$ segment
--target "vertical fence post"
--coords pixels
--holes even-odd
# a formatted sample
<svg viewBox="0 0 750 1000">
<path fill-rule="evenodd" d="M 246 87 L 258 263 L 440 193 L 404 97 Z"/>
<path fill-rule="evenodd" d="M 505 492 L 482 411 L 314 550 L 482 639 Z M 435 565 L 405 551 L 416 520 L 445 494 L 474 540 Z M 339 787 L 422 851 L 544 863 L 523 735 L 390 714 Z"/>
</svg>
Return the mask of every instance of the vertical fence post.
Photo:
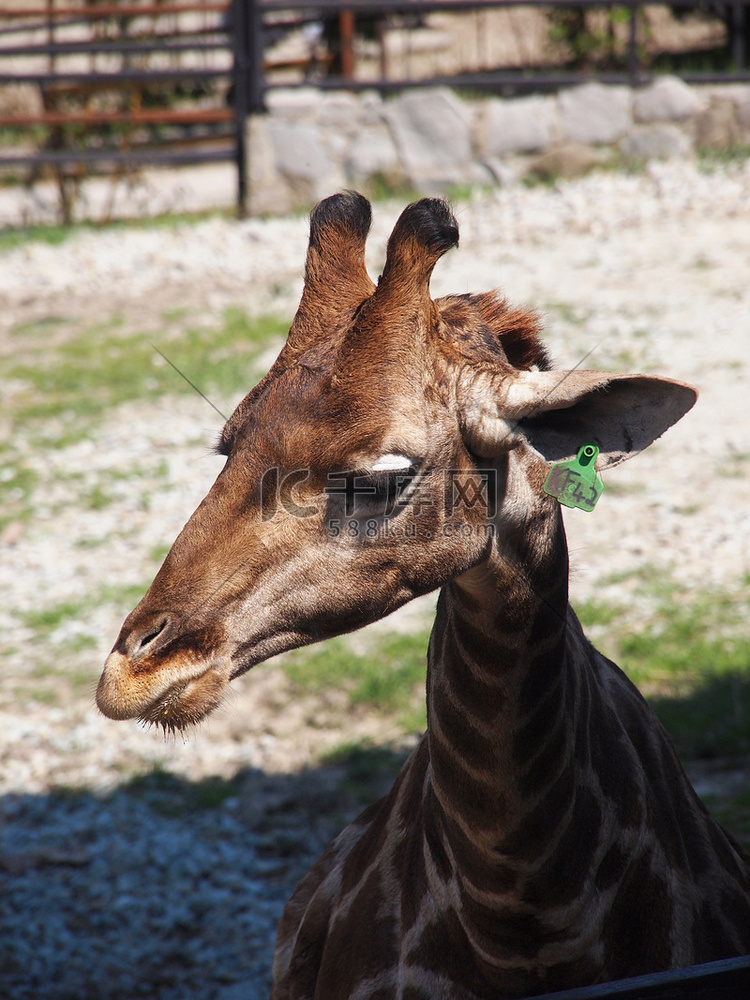
<svg viewBox="0 0 750 1000">
<path fill-rule="evenodd" d="M 233 0 L 231 15 L 231 22 L 233 57 L 233 91 L 234 97 L 236 165 L 237 171 L 237 209 L 240 216 L 245 214 L 247 199 L 247 177 L 246 125 L 248 97 L 248 54 L 246 4 L 245 0 Z"/>
<path fill-rule="evenodd" d="M 341 75 L 346 79 L 353 79 L 355 72 L 354 45 L 355 25 L 354 13 L 350 10 L 342 10 L 339 14 L 339 28 Z"/>
<path fill-rule="evenodd" d="M 731 30 L 730 34 L 731 56 L 735 71 L 744 70 L 747 65 L 746 41 L 750 31 L 745 23 L 748 17 L 747 8 L 738 2 L 734 2 L 731 9 Z"/>
<path fill-rule="evenodd" d="M 628 71 L 631 88 L 637 84 L 639 76 L 639 64 L 637 46 L 637 28 L 638 6 L 636 0 L 632 0 L 630 7 L 629 41 L 628 52 Z"/>
<path fill-rule="evenodd" d="M 249 73 L 249 91 L 248 100 L 250 113 L 259 113 L 265 110 L 264 46 L 262 8 L 260 0 L 247 0 L 248 17 L 247 30 Z"/>
</svg>

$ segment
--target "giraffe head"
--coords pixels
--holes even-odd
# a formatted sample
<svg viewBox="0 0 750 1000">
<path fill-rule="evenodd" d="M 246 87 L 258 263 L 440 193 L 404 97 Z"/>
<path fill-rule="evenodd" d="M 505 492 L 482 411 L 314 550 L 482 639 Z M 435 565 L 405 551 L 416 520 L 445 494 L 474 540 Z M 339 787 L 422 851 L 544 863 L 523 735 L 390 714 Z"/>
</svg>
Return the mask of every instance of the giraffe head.
<svg viewBox="0 0 750 1000">
<path fill-rule="evenodd" d="M 599 469 L 614 464 L 643 449 L 688 410 L 696 398 L 692 388 L 669 380 L 600 372 L 551 370 L 532 313 L 511 309 L 493 293 L 431 300 L 429 278 L 440 256 L 458 243 L 458 225 L 444 202 L 425 198 L 402 213 L 390 238 L 383 273 L 376 288 L 363 264 L 371 207 L 361 195 L 347 193 L 324 200 L 312 214 L 303 295 L 284 348 L 269 372 L 238 406 L 222 431 L 219 447 L 227 462 L 212 488 L 180 533 L 146 595 L 125 621 L 99 681 L 97 703 L 112 718 L 135 718 L 175 728 L 200 720 L 217 706 L 229 681 L 274 654 L 359 627 L 480 564 L 497 541 L 494 526 L 516 525 L 556 506 L 540 489 L 552 461 L 574 457 L 582 441 L 595 441 L 600 448 Z M 522 487 L 510 470 L 524 468 Z"/>
</svg>

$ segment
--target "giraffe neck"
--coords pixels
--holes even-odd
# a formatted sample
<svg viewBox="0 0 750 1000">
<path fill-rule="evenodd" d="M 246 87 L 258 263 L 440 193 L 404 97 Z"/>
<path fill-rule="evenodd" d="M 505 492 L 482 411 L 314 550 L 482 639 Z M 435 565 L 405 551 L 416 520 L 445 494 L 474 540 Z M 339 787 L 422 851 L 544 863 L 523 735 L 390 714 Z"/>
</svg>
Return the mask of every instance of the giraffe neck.
<svg viewBox="0 0 750 1000">
<path fill-rule="evenodd" d="M 573 887 L 576 872 L 558 870 L 555 858 L 576 856 L 570 841 L 590 837 L 595 853 L 601 822 L 592 782 L 586 782 L 582 762 L 590 759 L 579 719 L 589 717 L 590 690 L 580 662 L 582 632 L 568 605 L 568 556 L 559 505 L 541 496 L 527 530 L 516 524 L 496 539 L 487 561 L 442 589 L 430 647 L 428 675 L 428 735 L 433 816 L 433 893 L 458 915 L 476 953 L 496 968 L 519 967 L 519 934 L 544 941 L 545 925 L 538 913 L 552 901 L 558 907 L 557 920 L 548 926 L 551 944 L 562 939 L 570 925 L 580 921 L 580 886 Z M 507 915 L 512 930 L 507 940 L 497 937 L 497 912 Z M 570 655 L 571 643 L 577 648 L 577 656 Z"/>
</svg>

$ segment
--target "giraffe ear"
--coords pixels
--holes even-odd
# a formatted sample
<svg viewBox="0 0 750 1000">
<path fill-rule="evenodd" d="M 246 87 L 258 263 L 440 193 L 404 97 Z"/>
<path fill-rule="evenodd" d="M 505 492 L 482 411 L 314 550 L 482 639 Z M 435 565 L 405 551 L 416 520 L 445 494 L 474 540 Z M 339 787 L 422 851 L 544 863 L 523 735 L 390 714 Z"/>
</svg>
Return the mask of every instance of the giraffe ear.
<svg viewBox="0 0 750 1000">
<path fill-rule="evenodd" d="M 340 315 L 353 311 L 374 292 L 375 286 L 368 274 L 365 265 L 365 246 L 371 223 L 371 207 L 366 198 L 354 191 L 348 191 L 331 196 L 320 202 L 313 211 L 310 220 L 310 232 L 305 271 L 305 282 L 301 302 L 289 333 L 288 344 L 292 349 L 302 349 L 329 335 Z"/>
<path fill-rule="evenodd" d="M 698 394 L 691 386 L 672 380 L 642 375 L 623 375 L 605 372 L 572 370 L 568 371 L 519 372 L 511 377 L 499 378 L 482 373 L 470 379 L 460 392 L 464 438 L 470 450 L 481 457 L 492 457 L 514 447 L 523 439 L 548 462 L 572 459 L 584 443 L 593 442 L 601 449 L 596 468 L 612 467 L 642 451 L 682 417 L 694 404 Z"/>
</svg>

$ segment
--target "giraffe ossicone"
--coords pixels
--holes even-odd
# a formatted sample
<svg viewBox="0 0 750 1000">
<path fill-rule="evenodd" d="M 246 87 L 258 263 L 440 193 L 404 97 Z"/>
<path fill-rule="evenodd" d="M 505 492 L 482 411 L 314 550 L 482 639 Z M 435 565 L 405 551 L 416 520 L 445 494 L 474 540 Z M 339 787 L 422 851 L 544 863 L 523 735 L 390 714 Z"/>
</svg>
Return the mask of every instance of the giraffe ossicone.
<svg viewBox="0 0 750 1000">
<path fill-rule="evenodd" d="M 458 244 L 458 226 L 445 202 L 427 198 L 404 209 L 388 242 L 386 264 L 376 286 L 363 263 L 371 211 L 364 197 L 350 191 L 324 200 L 312 214 L 303 293 L 286 344 L 268 374 L 240 403 L 221 431 L 224 470 L 176 540 L 145 597 L 125 621 L 98 684 L 97 704 L 112 719 L 140 718 L 172 730 L 199 721 L 217 706 L 231 680 L 276 653 L 359 628 L 421 594 L 441 590 L 427 657 L 427 731 L 390 790 L 341 833 L 297 887 L 282 916 L 275 950 L 273 1000 L 485 1000 L 526 996 L 750 952 L 750 877 L 747 858 L 698 801 L 659 722 L 624 674 L 589 644 L 568 601 L 568 557 L 560 505 L 542 489 L 553 463 L 573 461 L 583 442 L 599 448 L 597 469 L 612 467 L 643 450 L 691 408 L 695 390 L 671 379 L 608 372 L 552 369 L 533 312 L 512 308 L 494 292 L 430 298 L 429 279 L 441 255 Z"/>
</svg>

